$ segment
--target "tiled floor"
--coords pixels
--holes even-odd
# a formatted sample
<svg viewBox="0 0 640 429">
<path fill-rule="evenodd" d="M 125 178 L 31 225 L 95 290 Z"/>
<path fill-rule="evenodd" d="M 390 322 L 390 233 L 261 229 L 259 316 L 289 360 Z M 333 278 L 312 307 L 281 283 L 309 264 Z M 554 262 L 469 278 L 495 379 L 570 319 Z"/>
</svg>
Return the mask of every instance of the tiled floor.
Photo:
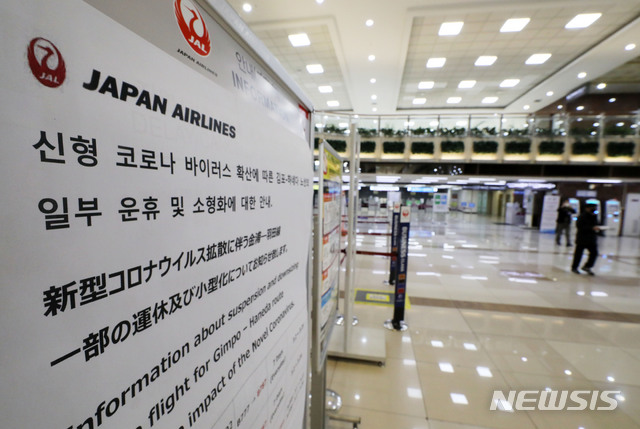
<svg viewBox="0 0 640 429">
<path fill-rule="evenodd" d="M 404 316 L 409 328 L 406 332 L 388 331 L 381 326 L 393 313 L 392 307 L 355 303 L 353 307 L 361 326 L 381 329 L 386 341 L 386 364 L 383 368 L 373 364 L 329 358 L 327 365 L 327 386 L 340 394 L 343 401 L 342 414 L 362 417 L 361 429 L 574 428 L 640 428 L 640 238 L 604 237 L 600 239 L 600 256 L 595 268 L 596 276 L 578 275 L 569 272 L 573 249 L 555 245 L 553 235 L 499 223 L 487 217 L 452 212 L 437 222 L 423 216 L 412 223 L 407 291 L 411 305 Z M 620 391 L 617 410 L 609 411 L 586 410 L 582 411 L 490 411 L 493 390 L 503 391 L 546 390 Z M 357 255 L 355 288 L 385 291 L 394 290 L 385 283 L 389 261 L 384 256 Z M 368 234 L 386 231 L 387 225 L 359 223 L 358 250 L 388 252 L 388 236 Z M 331 422 L 331 429 L 352 428 L 348 423 Z M 595 406 L 606 406 L 606 402 L 599 401 Z M 591 392 L 581 396 L 590 399 Z"/>
</svg>

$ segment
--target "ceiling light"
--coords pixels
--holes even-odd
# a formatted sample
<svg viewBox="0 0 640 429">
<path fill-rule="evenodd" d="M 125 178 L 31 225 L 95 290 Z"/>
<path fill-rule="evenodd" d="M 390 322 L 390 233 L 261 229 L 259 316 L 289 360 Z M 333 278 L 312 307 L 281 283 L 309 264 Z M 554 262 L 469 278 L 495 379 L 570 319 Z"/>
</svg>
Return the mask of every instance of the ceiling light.
<svg viewBox="0 0 640 429">
<path fill-rule="evenodd" d="M 636 44 L 635 43 L 631 43 L 625 46 L 625 50 L 629 51 L 634 49 L 636 48 Z"/>
<path fill-rule="evenodd" d="M 447 99 L 447 103 L 450 104 L 457 104 L 461 102 L 461 97 L 450 97 Z"/>
<path fill-rule="evenodd" d="M 417 105 L 422 105 L 426 103 L 426 98 L 414 98 L 412 104 Z"/>
<path fill-rule="evenodd" d="M 372 84 L 376 83 L 376 79 L 375 78 L 371 78 L 370 81 L 371 85 Z"/>
<path fill-rule="evenodd" d="M 554 92 L 552 91 L 548 91 L 546 94 L 546 96 L 550 96 L 549 97 L 554 95 Z"/>
<path fill-rule="evenodd" d="M 376 56 L 372 54 L 368 56 L 368 60 L 370 61 L 374 61 L 376 57 L 374 57 Z"/>
<path fill-rule="evenodd" d="M 576 76 L 580 79 L 584 79 L 587 75 L 587 73 L 585 72 L 581 72 Z"/>
<path fill-rule="evenodd" d="M 319 86 L 318 89 L 320 93 L 331 93 L 333 92 L 333 88 L 330 86 Z"/>
<path fill-rule="evenodd" d="M 530 109 L 530 105 L 524 105 L 523 108 L 524 110 L 528 110 Z"/>
<path fill-rule="evenodd" d="M 485 97 L 482 99 L 482 103 L 485 104 L 492 104 L 497 102 L 498 98 L 499 97 L 490 96 L 489 97 Z"/>
<path fill-rule="evenodd" d="M 612 103 L 616 101 L 616 99 L 617 98 L 613 97 L 608 100 L 611 104 Z"/>
<path fill-rule="evenodd" d="M 578 106 L 576 108 L 577 111 L 581 111 L 584 110 L 584 106 L 582 105 Z"/>
<path fill-rule="evenodd" d="M 479 56 L 475 62 L 475 66 L 490 66 L 494 64 L 497 59 L 497 56 Z"/>
<path fill-rule="evenodd" d="M 441 372 L 454 373 L 454 369 L 452 365 L 452 364 L 445 362 L 441 362 L 440 361 L 439 366 Z"/>
<path fill-rule="evenodd" d="M 563 108 L 563 105 L 559 105 L 558 104 L 557 109 L 559 109 L 559 110 Z"/>
<path fill-rule="evenodd" d="M 246 12 L 248 13 L 252 11 L 253 8 L 251 4 L 247 3 L 245 3 L 242 5 L 242 9 Z"/>
<path fill-rule="evenodd" d="M 420 83 L 419 81 L 418 88 L 421 89 L 431 89 L 434 87 L 435 83 L 434 81 L 421 81 Z"/>
<path fill-rule="evenodd" d="M 513 18 L 507 20 L 503 25 L 500 30 L 500 32 L 519 32 L 530 22 L 530 18 Z"/>
<path fill-rule="evenodd" d="M 584 28 L 588 27 L 592 24 L 598 19 L 599 19 L 602 14 L 600 13 L 588 13 L 586 14 L 579 14 L 575 16 L 572 20 L 568 22 L 565 26 L 566 29 L 571 29 Z"/>
<path fill-rule="evenodd" d="M 500 83 L 500 87 L 505 88 L 515 87 L 520 81 L 519 79 L 505 79 Z"/>
<path fill-rule="evenodd" d="M 529 57 L 526 61 L 525 64 L 532 65 L 537 65 L 545 63 L 552 55 L 553 54 L 545 53 L 537 53 L 539 54 L 534 54 Z"/>
<path fill-rule="evenodd" d="M 479 367 L 476 367 L 477 372 L 481 377 L 485 377 L 489 378 L 493 377 L 493 375 L 490 369 L 487 367 L 477 366 Z"/>
<path fill-rule="evenodd" d="M 438 68 L 443 67 L 446 61 L 446 58 L 440 57 L 435 57 L 433 58 L 429 58 L 426 65 L 427 68 Z"/>
<path fill-rule="evenodd" d="M 313 74 L 319 74 L 324 72 L 324 70 L 321 64 L 309 64 L 311 65 L 306 65 L 306 70 L 307 68 L 308 73 Z"/>
<path fill-rule="evenodd" d="M 373 112 L 377 112 L 377 107 L 373 107 L 372 110 Z"/>
<path fill-rule="evenodd" d="M 373 94 L 372 96 L 371 94 L 371 100 L 373 101 L 377 100 L 377 95 Z"/>
<path fill-rule="evenodd" d="M 441 25 L 438 35 L 443 36 L 451 36 L 458 35 L 461 31 L 464 24 L 463 22 L 446 22 Z"/>
<path fill-rule="evenodd" d="M 601 90 L 605 88 L 606 88 L 607 84 L 605 83 L 600 83 L 595 87 L 600 90 Z"/>
<path fill-rule="evenodd" d="M 443 348 L 444 345 L 442 341 L 436 340 L 432 340 L 431 343 L 432 346 L 435 347 L 439 348 Z"/>
<path fill-rule="evenodd" d="M 477 346 L 474 345 L 476 344 L 470 343 L 464 343 L 463 345 L 466 350 L 475 351 L 477 350 Z"/>
<path fill-rule="evenodd" d="M 309 46 L 310 45 L 310 41 L 307 34 L 305 33 L 300 33 L 296 34 L 293 34 L 288 36 L 289 40 L 293 47 Z"/>
<path fill-rule="evenodd" d="M 459 82 L 458 88 L 463 89 L 467 89 L 472 88 L 475 86 L 476 82 L 475 80 L 464 80 Z"/>
<path fill-rule="evenodd" d="M 453 402 L 456 404 L 468 405 L 468 401 L 465 395 L 463 394 L 455 393 L 451 393 L 450 396 Z"/>
<path fill-rule="evenodd" d="M 339 101 L 335 100 L 329 100 L 331 101 L 327 101 L 327 106 L 332 107 L 338 107 L 340 105 Z"/>
<path fill-rule="evenodd" d="M 372 19 L 368 19 L 367 21 L 366 19 L 365 25 L 368 27 L 370 27 L 374 25 L 374 21 Z"/>
</svg>

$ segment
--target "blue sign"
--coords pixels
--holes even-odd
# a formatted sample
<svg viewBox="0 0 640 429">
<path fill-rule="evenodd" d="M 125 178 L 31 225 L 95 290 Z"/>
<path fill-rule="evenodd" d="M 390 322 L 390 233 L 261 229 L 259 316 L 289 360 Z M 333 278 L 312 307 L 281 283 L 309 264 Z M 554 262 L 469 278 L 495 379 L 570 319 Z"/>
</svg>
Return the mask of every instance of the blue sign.
<svg viewBox="0 0 640 429">
<path fill-rule="evenodd" d="M 404 320 L 404 315 L 406 296 L 406 281 L 407 273 L 409 240 L 410 218 L 410 207 L 402 207 L 400 215 L 398 242 L 398 257 L 396 273 L 395 289 L 394 308 L 394 315 L 392 321 L 394 329 L 400 329 L 401 324 Z"/>
</svg>

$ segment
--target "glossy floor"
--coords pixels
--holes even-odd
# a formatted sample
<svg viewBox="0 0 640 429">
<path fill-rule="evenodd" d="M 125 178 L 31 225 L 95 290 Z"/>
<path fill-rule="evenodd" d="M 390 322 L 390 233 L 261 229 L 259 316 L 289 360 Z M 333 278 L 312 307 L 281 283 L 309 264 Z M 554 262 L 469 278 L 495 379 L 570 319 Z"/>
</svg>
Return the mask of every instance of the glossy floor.
<svg viewBox="0 0 640 429">
<path fill-rule="evenodd" d="M 437 219 L 417 216 L 411 226 L 407 289 L 409 304 L 404 317 L 409 329 L 405 332 L 385 330 L 381 325 L 393 316 L 393 307 L 356 302 L 353 307 L 360 326 L 381 329 L 386 340 L 386 364 L 382 367 L 373 364 L 341 359 L 329 358 L 327 365 L 327 387 L 341 394 L 343 406 L 338 414 L 361 417 L 361 429 L 578 428 L 640 428 L 640 238 L 605 237 L 599 238 L 600 254 L 592 276 L 573 274 L 570 269 L 573 248 L 556 245 L 552 234 L 542 234 L 535 230 L 502 224 L 483 216 L 452 213 Z M 501 403 L 497 410 L 489 410 L 496 390 L 508 397 L 510 391 L 544 391 L 548 400 L 554 391 L 579 391 L 584 401 L 572 402 L 569 395 L 564 411 L 509 410 L 509 404 Z M 384 283 L 388 276 L 388 257 L 373 255 L 357 255 L 355 289 L 389 292 L 394 289 Z M 385 233 L 388 227 L 382 218 L 370 219 L 380 223 L 358 223 L 357 250 L 388 252 L 388 236 L 373 234 Z M 609 395 L 618 406 L 612 411 L 590 410 L 593 391 L 620 391 Z M 538 404 L 539 393 L 528 393 L 524 405 Z M 348 423 L 330 422 L 331 429 L 352 428 Z M 609 407 L 600 397 L 593 407 Z M 566 410 L 581 405 L 587 406 L 584 411 Z"/>
</svg>

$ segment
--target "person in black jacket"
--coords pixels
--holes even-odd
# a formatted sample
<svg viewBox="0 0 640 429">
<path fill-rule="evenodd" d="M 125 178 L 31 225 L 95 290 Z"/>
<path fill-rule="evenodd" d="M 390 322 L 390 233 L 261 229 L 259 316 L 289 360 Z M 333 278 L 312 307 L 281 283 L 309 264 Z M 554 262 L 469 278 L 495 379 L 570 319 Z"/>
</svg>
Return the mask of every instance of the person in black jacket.
<svg viewBox="0 0 640 429">
<path fill-rule="evenodd" d="M 594 275 L 592 269 L 596 261 L 598 255 L 597 236 L 600 229 L 597 223 L 597 216 L 595 213 L 597 206 L 593 204 L 588 204 L 582 214 L 578 217 L 576 225 L 577 227 L 576 240 L 575 242 L 576 246 L 571 269 L 573 273 L 580 274 L 578 267 L 582 258 L 583 253 L 586 248 L 589 252 L 589 257 L 581 269 L 590 275 Z"/>
<path fill-rule="evenodd" d="M 558 209 L 558 214 L 556 222 L 556 244 L 559 245 L 561 244 L 561 237 L 564 231 L 566 238 L 566 247 L 571 247 L 570 231 L 572 215 L 576 213 L 575 209 L 571 206 L 568 200 L 565 200 L 562 205 Z"/>
</svg>

